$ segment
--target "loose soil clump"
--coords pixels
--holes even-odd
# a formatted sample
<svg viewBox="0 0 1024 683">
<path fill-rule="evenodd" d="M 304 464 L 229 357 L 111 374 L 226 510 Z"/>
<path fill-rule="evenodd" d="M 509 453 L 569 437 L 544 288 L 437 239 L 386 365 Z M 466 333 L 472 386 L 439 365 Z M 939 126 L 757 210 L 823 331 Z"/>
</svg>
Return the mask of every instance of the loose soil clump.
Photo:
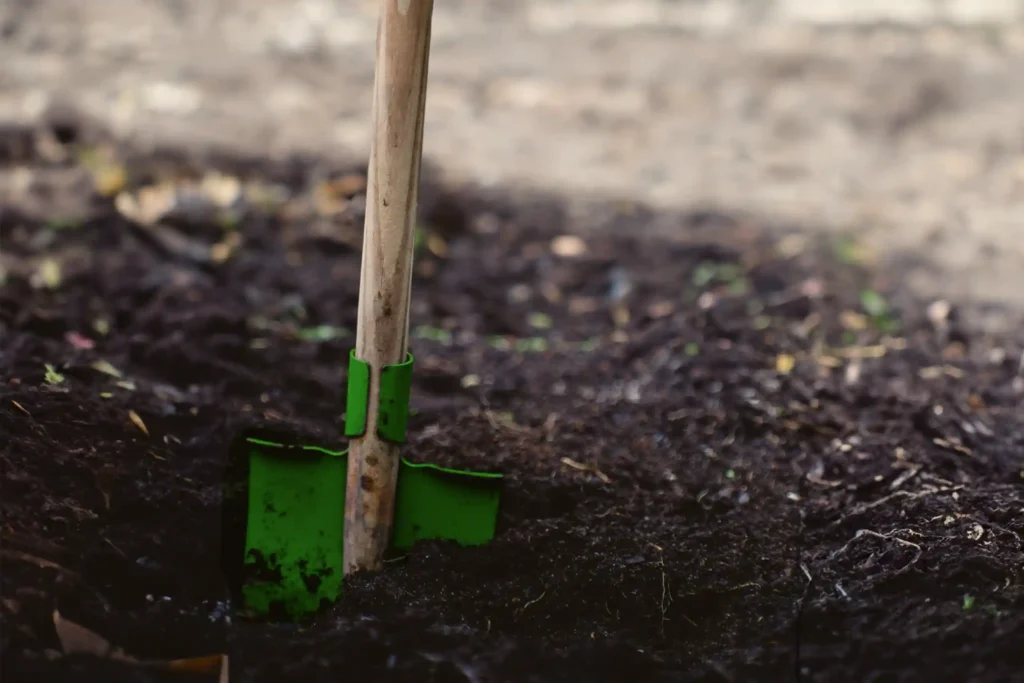
<svg viewBox="0 0 1024 683">
<path fill-rule="evenodd" d="M 675 234 L 649 234 L 652 216 L 636 205 L 606 209 L 593 226 L 577 226 L 558 201 L 443 187 L 425 178 L 412 317 L 415 372 L 408 458 L 507 474 L 498 536 L 484 548 L 422 542 L 379 574 L 351 577 L 342 601 L 305 624 L 267 624 L 245 616 L 231 598 L 240 551 L 240 510 L 229 458 L 235 435 L 253 428 L 337 442 L 358 293 L 364 169 L 310 159 L 282 162 L 120 148 L 100 133 L 68 124 L 0 132 L 0 158 L 12 192 L 0 214 L 4 282 L 0 294 L 0 426 L 3 436 L 3 667 L 6 680 L 215 680 L 62 651 L 53 624 L 54 609 L 137 658 L 159 661 L 228 651 L 235 681 L 326 681 L 348 676 L 384 681 L 1011 681 L 1024 663 L 1022 339 L 988 337 L 958 326 L 955 307 L 920 304 L 902 290 L 898 270 L 872 270 L 850 244 L 821 245 L 708 211 L 677 216 Z"/>
</svg>

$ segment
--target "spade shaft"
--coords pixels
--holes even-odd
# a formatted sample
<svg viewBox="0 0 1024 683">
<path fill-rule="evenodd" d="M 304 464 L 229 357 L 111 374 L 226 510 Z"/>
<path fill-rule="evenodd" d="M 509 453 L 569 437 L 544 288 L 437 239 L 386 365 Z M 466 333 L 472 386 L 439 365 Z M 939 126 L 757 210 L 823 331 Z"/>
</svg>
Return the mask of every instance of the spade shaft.
<svg viewBox="0 0 1024 683">
<path fill-rule="evenodd" d="M 373 128 L 370 152 L 355 355 L 371 367 L 365 434 L 350 441 L 345 507 L 344 572 L 380 569 L 392 533 L 399 462 L 399 447 L 380 438 L 377 428 L 381 367 L 404 362 L 407 352 L 414 244 L 433 0 L 381 0 L 372 106 Z"/>
</svg>

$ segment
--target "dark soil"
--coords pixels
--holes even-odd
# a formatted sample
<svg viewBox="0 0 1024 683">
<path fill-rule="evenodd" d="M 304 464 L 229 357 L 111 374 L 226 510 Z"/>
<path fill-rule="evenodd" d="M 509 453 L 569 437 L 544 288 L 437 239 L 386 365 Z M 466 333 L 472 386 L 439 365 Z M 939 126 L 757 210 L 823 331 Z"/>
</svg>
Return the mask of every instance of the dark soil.
<svg viewBox="0 0 1024 683">
<path fill-rule="evenodd" d="M 118 149 L 132 188 L 216 168 L 245 180 L 280 183 L 284 203 L 264 197 L 230 220 L 190 213 L 148 229 L 127 219 L 92 188 L 103 137 L 69 123 L 49 131 L 10 130 L 0 135 L 3 174 L 18 187 L 0 214 L 5 280 L 0 295 L 0 423 L 3 446 L 3 672 L 5 681 L 157 681 L 155 670 L 80 655 L 62 656 L 51 616 L 54 609 L 139 658 L 166 659 L 230 652 L 232 680 L 241 681 L 1012 681 L 1024 665 L 1024 437 L 1022 340 L 984 337 L 902 292 L 898 268 L 874 272 L 840 249 L 795 241 L 758 225 L 705 211 L 665 218 L 633 206 L 595 210 L 592 224 L 577 226 L 557 201 L 442 188 L 425 178 L 413 319 L 416 367 L 408 458 L 503 472 L 508 476 L 498 536 L 486 547 L 422 543 L 379 575 L 352 577 L 342 602 L 301 625 L 260 623 L 232 610 L 227 577 L 240 557 L 235 513 L 221 534 L 221 494 L 232 438 L 256 425 L 337 441 L 358 291 L 362 168 L 309 160 L 277 162 Z M 572 232 L 583 237 L 586 254 L 559 257 L 551 239 Z M 208 259 L 209 247 L 235 230 L 242 240 L 227 260 Z M 333 187 L 341 213 L 318 218 L 314 198 Z"/>
</svg>

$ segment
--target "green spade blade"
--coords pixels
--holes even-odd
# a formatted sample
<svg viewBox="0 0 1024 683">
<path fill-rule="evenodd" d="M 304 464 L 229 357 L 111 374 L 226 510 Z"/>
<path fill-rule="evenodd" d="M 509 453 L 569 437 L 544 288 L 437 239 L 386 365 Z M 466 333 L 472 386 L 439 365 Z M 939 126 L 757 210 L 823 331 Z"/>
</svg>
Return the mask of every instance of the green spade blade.
<svg viewBox="0 0 1024 683">
<path fill-rule="evenodd" d="M 296 619 L 338 599 L 342 592 L 344 510 L 347 464 L 346 451 L 333 451 L 317 446 L 292 446 L 252 438 L 248 440 L 249 474 L 248 512 L 242 593 L 246 607 L 257 613 Z M 500 502 L 502 478 L 501 473 L 481 473 L 444 468 L 429 464 L 415 464 L 402 459 L 399 468 L 392 546 L 397 549 L 410 548 L 416 541 L 429 539 L 450 540 L 466 546 L 485 544 L 494 536 Z"/>
<path fill-rule="evenodd" d="M 482 545 L 493 539 L 501 494 L 501 474 L 472 472 L 443 468 L 430 464 L 414 464 L 403 459 L 400 463 L 396 495 L 395 518 L 392 536 L 392 547 L 399 549 L 410 548 L 416 541 L 432 539 L 454 541 L 464 546 Z"/>
<path fill-rule="evenodd" d="M 324 601 L 333 601 L 340 595 L 343 571 L 342 545 L 344 518 L 344 495 L 347 465 L 345 455 L 318 448 L 290 447 L 249 438 L 249 488 L 242 596 L 248 608 L 260 614 L 282 614 L 292 618 L 318 610 Z"/>
</svg>

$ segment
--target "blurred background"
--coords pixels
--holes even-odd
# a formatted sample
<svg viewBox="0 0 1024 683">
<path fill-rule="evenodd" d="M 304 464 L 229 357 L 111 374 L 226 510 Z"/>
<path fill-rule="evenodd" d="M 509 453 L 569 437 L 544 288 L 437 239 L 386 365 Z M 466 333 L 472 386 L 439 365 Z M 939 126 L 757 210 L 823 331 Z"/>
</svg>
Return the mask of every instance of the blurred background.
<svg viewBox="0 0 1024 683">
<path fill-rule="evenodd" d="M 806 231 L 853 231 L 883 257 L 897 255 L 907 283 L 929 295 L 1024 304 L 1024 0 L 436 0 L 424 155 L 452 182 L 554 191 L 581 207 L 592 201 L 627 201 L 667 208 L 705 207 Z M 365 0 L 1 0 L 0 13 L 0 122 L 33 122 L 56 107 L 72 107 L 135 143 L 230 149 L 271 156 L 306 151 L 359 159 L 367 155 L 377 2 Z"/>
</svg>

